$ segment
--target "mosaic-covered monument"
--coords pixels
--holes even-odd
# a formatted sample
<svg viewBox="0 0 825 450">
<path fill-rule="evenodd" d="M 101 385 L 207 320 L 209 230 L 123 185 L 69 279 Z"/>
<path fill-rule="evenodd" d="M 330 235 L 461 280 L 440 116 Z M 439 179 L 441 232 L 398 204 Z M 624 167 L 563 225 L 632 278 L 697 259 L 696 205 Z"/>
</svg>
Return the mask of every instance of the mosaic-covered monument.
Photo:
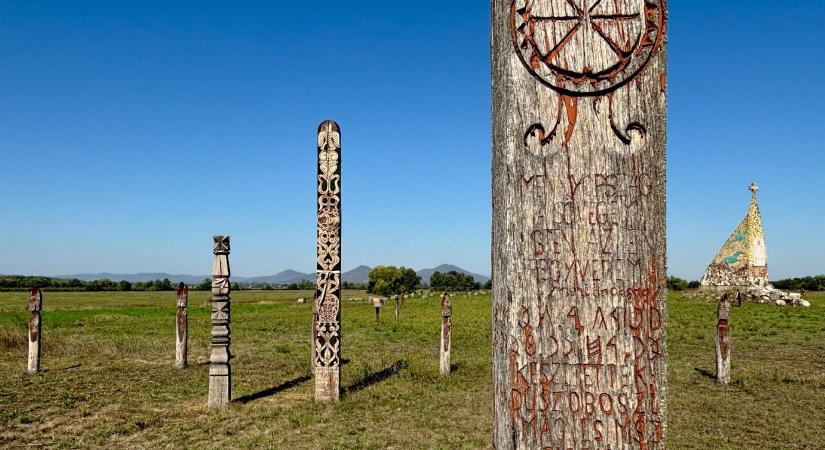
<svg viewBox="0 0 825 450">
<path fill-rule="evenodd" d="M 769 285 L 768 279 L 767 254 L 763 225 L 757 201 L 757 192 L 759 187 L 753 182 L 749 188 L 752 193 L 748 214 L 730 236 L 706 270 L 700 282 L 703 288 L 711 288 L 724 289 L 742 287 L 765 287 Z"/>
</svg>

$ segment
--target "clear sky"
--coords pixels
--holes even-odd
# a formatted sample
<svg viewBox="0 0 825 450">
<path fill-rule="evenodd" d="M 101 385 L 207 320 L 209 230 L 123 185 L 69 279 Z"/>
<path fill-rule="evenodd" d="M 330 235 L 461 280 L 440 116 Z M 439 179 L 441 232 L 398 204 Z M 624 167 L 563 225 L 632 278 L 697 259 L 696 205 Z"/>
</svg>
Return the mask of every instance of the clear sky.
<svg viewBox="0 0 825 450">
<path fill-rule="evenodd" d="M 344 270 L 360 265 L 392 264 L 423 268 L 446 262 L 489 275 L 491 142 L 490 136 L 489 1 L 344 2 L 78 1 L 0 1 L 0 161 L 2 165 L 0 227 L 4 238 L 0 273 L 35 274 L 162 272 L 205 274 L 211 269 L 211 234 L 231 234 L 233 273 L 244 276 L 267 275 L 289 268 L 308 272 L 314 268 L 315 131 L 320 121 L 331 117 L 342 125 Z M 749 182 L 758 181 L 772 278 L 825 273 L 825 186 L 825 104 L 824 81 L 825 3 L 818 1 L 670 1 L 669 46 L 668 239 L 670 273 L 695 280 L 747 211 Z"/>
</svg>

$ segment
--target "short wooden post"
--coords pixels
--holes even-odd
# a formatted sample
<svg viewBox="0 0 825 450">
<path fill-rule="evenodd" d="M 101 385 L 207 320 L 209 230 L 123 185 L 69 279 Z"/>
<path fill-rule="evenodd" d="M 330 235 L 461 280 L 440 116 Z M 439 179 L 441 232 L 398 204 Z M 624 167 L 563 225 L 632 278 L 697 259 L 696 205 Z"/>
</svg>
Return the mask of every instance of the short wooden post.
<svg viewBox="0 0 825 450">
<path fill-rule="evenodd" d="M 187 368 L 188 331 L 188 318 L 187 314 L 188 298 L 188 292 L 185 285 L 182 281 L 178 286 L 176 300 L 177 305 L 176 322 L 176 368 Z"/>
<path fill-rule="evenodd" d="M 666 0 L 492 0 L 491 61 L 492 87 L 492 241 L 493 317 L 492 347 L 493 447 L 499 450 L 551 448 L 566 449 L 662 450 L 666 447 L 667 413 L 665 170 L 667 95 L 666 56 Z"/>
<path fill-rule="evenodd" d="M 213 237 L 213 248 L 214 258 L 213 262 L 212 305 L 211 323 L 212 327 L 210 353 L 209 387 L 208 408 L 219 408 L 227 406 L 231 400 L 230 333 L 230 270 L 228 258 L 230 251 L 230 236 L 217 235 Z"/>
<path fill-rule="evenodd" d="M 395 322 L 397 323 L 399 322 L 400 308 L 400 304 L 402 300 L 403 302 L 403 295 L 399 295 L 395 297 Z"/>
<path fill-rule="evenodd" d="M 731 304 L 726 293 L 719 300 L 717 313 L 718 323 L 717 321 L 716 349 L 717 382 L 724 384 L 730 384 L 730 350 L 731 338 L 729 324 Z"/>
<path fill-rule="evenodd" d="M 451 371 L 451 319 L 452 311 L 451 302 L 449 294 L 445 292 L 442 296 L 441 301 L 441 313 L 442 319 L 440 345 L 440 373 L 443 375 L 449 375 Z"/>
<path fill-rule="evenodd" d="M 375 322 L 376 324 L 380 323 L 380 310 L 384 303 L 383 298 L 379 297 L 373 297 L 372 296 L 371 301 L 373 305 L 375 313 Z"/>
<path fill-rule="evenodd" d="M 37 287 L 31 288 L 29 302 L 30 318 L 28 332 L 29 347 L 28 362 L 28 373 L 37 373 L 40 369 L 41 332 L 42 293 Z"/>
</svg>

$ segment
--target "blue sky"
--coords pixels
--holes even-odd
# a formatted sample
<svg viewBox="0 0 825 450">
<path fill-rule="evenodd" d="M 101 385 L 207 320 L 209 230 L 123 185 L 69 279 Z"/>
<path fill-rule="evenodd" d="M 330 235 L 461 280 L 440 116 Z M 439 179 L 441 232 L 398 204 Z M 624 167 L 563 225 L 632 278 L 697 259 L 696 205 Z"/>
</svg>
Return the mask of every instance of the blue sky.
<svg viewBox="0 0 825 450">
<path fill-rule="evenodd" d="M 490 270 L 490 99 L 488 2 L 428 1 L 412 2 L 234 2 L 8 1 L 0 3 L 0 158 L 3 167 L 0 227 L 5 237 L 0 273 L 47 274 L 156 271 L 208 274 L 212 233 L 231 234 L 233 273 L 246 276 L 271 274 L 284 269 L 314 269 L 314 133 L 319 122 L 330 117 L 341 123 L 343 139 L 344 266 L 394 264 L 421 268 L 449 262 L 486 275 Z M 825 5 L 818 1 L 773 2 L 670 1 L 669 46 L 668 239 L 670 273 L 696 280 L 731 230 L 746 215 L 749 181 L 758 181 L 772 278 L 825 273 L 823 158 L 825 143 L 822 43 L 825 39 Z"/>
</svg>

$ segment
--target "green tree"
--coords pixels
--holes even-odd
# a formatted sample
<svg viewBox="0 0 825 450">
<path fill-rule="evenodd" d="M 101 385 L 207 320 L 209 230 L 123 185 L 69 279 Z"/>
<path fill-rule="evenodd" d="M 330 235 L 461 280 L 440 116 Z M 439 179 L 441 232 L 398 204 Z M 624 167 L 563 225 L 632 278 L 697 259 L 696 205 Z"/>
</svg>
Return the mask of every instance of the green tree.
<svg viewBox="0 0 825 450">
<path fill-rule="evenodd" d="M 367 293 L 374 293 L 380 295 L 392 295 L 400 292 L 401 288 L 401 282 L 402 274 L 400 269 L 394 266 L 377 266 L 370 271 L 368 275 L 369 282 L 367 288 Z M 388 292 L 384 294 L 378 292 L 379 286 L 378 284 L 379 280 L 383 282 L 380 287 L 382 292 Z"/>
<path fill-rule="evenodd" d="M 130 282 L 126 280 L 122 280 L 118 282 L 117 286 L 117 290 L 120 291 L 130 291 L 132 290 L 132 286 Z"/>
<path fill-rule="evenodd" d="M 400 288 L 400 292 L 394 292 L 397 294 L 407 294 L 415 292 L 421 285 L 421 278 L 414 270 L 409 268 L 402 267 L 398 270 L 400 270 L 400 278 L 399 282 Z"/>
<path fill-rule="evenodd" d="M 205 278 L 201 283 L 197 285 L 196 289 L 202 291 L 207 291 L 211 290 L 212 283 L 211 279 Z"/>
<path fill-rule="evenodd" d="M 432 274 L 430 281 L 430 287 L 435 290 L 440 291 L 468 291 L 480 288 L 480 284 L 476 282 L 472 276 L 468 274 L 464 274 L 456 271 L 450 271 L 446 273 L 442 273 L 437 271 Z"/>
<path fill-rule="evenodd" d="M 688 289 L 688 282 L 685 280 L 674 276 L 670 276 L 667 280 L 667 289 L 674 291 L 682 291 Z"/>
</svg>

